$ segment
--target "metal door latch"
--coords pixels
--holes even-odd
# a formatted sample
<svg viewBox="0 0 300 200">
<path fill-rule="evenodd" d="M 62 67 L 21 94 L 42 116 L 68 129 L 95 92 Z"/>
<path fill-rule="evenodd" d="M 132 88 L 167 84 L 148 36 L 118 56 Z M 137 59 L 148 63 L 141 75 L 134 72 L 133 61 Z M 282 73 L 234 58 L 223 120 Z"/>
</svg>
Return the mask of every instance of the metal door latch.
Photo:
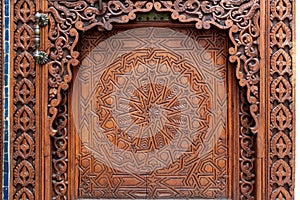
<svg viewBox="0 0 300 200">
<path fill-rule="evenodd" d="M 36 23 L 34 29 L 35 38 L 34 36 L 35 49 L 36 49 L 33 56 L 36 62 L 37 63 L 42 65 L 47 63 L 48 61 L 48 57 L 47 53 L 43 51 L 39 51 L 40 43 L 40 27 L 43 27 L 47 25 L 49 21 L 49 20 L 46 14 L 41 13 L 37 12 L 35 15 Z"/>
</svg>

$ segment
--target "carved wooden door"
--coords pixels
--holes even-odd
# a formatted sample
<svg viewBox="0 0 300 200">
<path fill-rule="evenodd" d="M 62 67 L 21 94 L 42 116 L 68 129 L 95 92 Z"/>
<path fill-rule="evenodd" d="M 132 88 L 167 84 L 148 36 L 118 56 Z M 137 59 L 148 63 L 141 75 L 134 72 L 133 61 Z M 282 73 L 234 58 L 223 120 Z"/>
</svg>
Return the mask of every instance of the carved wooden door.
<svg viewBox="0 0 300 200">
<path fill-rule="evenodd" d="M 232 163 L 230 161 L 232 157 L 230 145 L 231 135 L 228 122 L 232 120 L 228 115 L 228 74 L 227 70 L 228 40 L 225 33 L 214 29 L 200 32 L 191 27 L 179 28 L 150 27 L 118 29 L 108 32 L 100 33 L 94 30 L 84 33 L 78 46 L 81 64 L 74 79 L 73 88 L 69 96 L 72 106 L 72 124 L 73 134 L 76 138 L 72 149 L 76 149 L 75 173 L 74 180 L 79 181 L 73 185 L 76 196 L 82 198 L 224 198 L 230 197 Z"/>
<path fill-rule="evenodd" d="M 215 0 L 211 1 L 185 0 L 168 1 L 162 0 L 129 1 L 75 0 L 21 0 L 12 2 L 14 15 L 12 28 L 11 91 L 11 142 L 10 189 L 11 199 L 153 199 L 269 199 L 292 199 L 294 183 L 294 111 L 292 43 L 293 35 L 292 0 Z"/>
</svg>

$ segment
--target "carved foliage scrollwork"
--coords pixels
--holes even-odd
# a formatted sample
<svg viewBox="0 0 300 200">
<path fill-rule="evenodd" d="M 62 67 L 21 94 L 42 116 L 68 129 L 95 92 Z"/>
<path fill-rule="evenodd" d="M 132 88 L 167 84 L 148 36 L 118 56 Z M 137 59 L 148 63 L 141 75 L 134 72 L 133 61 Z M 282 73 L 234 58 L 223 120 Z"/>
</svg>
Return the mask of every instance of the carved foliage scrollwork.
<svg viewBox="0 0 300 200">
<path fill-rule="evenodd" d="M 23 0 L 14 2 L 14 44 L 13 51 L 15 59 L 13 65 L 13 118 L 14 116 L 13 125 L 13 132 L 12 136 L 13 140 L 13 181 L 13 199 L 35 199 L 34 192 L 35 194 L 35 152 L 36 114 L 35 116 L 36 109 L 35 105 L 36 101 L 36 97 L 35 82 L 36 78 L 35 69 L 35 63 L 31 53 L 34 51 L 34 34 L 33 29 L 35 9 L 35 5 L 33 1 L 29 0 Z"/>
<path fill-rule="evenodd" d="M 239 163 L 241 171 L 240 178 L 240 187 L 241 199 L 254 199 L 254 185 L 255 181 L 254 180 L 255 174 L 254 169 L 255 171 L 255 146 L 254 135 L 250 128 L 253 126 L 254 121 L 250 114 L 249 109 L 250 109 L 249 104 L 246 99 L 246 95 L 247 91 L 245 88 L 241 88 L 239 92 L 240 92 L 240 135 L 239 139 L 240 147 L 240 156 Z"/>
<path fill-rule="evenodd" d="M 270 5 L 271 11 L 271 25 L 270 30 L 271 52 L 270 94 L 271 99 L 270 104 L 271 111 L 270 122 L 271 125 L 270 130 L 270 195 L 270 199 L 292 199 L 294 187 L 294 163 L 293 158 L 294 146 L 293 142 L 294 134 L 293 114 L 294 110 L 293 88 L 292 53 L 293 26 L 292 3 L 294 1 L 288 0 L 273 0 Z"/>
<path fill-rule="evenodd" d="M 67 198 L 67 122 L 68 118 L 67 101 L 67 92 L 69 84 L 72 79 L 72 67 L 79 65 L 78 59 L 79 53 L 74 50 L 79 38 L 79 31 L 85 31 L 97 26 L 99 30 L 111 30 L 114 23 L 126 23 L 136 18 L 136 12 L 149 12 L 154 9 L 159 12 L 170 12 L 172 20 L 177 20 L 181 22 L 194 22 L 197 29 L 209 29 L 212 24 L 222 29 L 229 29 L 229 35 L 233 46 L 229 49 L 230 57 L 230 61 L 236 63 L 236 76 L 241 86 L 247 88 L 246 95 L 247 102 L 249 103 L 249 112 L 253 121 L 252 126 L 248 128 L 254 135 L 257 131 L 259 111 L 259 55 L 257 42 L 259 38 L 259 19 L 260 15 L 259 8 L 259 0 L 221 0 L 207 1 L 187 0 L 165 1 L 152 0 L 144 1 L 110 1 L 101 3 L 103 10 L 99 11 L 98 1 L 94 0 L 82 1 L 57 1 L 49 0 L 49 17 L 50 21 L 49 30 L 50 49 L 49 78 L 49 107 L 48 112 L 51 131 L 54 140 L 53 153 L 53 158 L 54 172 L 53 181 L 54 196 L 63 199 Z M 244 198 L 252 196 L 253 186 L 254 182 L 241 177 L 241 190 Z M 241 166 L 242 177 L 248 177 L 253 180 L 253 174 L 248 175 L 253 165 L 253 160 L 249 160 L 249 164 Z M 248 145 L 253 145 L 245 142 L 244 149 Z"/>
</svg>

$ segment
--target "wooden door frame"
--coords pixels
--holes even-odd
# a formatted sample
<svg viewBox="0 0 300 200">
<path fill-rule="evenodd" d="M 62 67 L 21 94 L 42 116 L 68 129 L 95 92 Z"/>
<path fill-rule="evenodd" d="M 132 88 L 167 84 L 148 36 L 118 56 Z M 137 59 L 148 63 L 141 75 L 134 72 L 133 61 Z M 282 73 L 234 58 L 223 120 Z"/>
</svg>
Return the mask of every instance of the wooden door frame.
<svg viewBox="0 0 300 200">
<path fill-rule="evenodd" d="M 129 1 L 125 4 L 120 1 L 104 1 L 100 12 L 98 2 L 94 0 L 79 1 L 65 0 L 58 1 L 54 0 L 23 0 L 13 2 L 11 22 L 14 26 L 12 34 L 11 57 L 11 89 L 11 153 L 11 186 L 10 194 L 11 198 L 17 198 L 25 195 L 28 199 L 67 198 L 69 193 L 68 186 L 68 147 L 67 143 L 68 125 L 68 106 L 67 101 L 69 85 L 72 80 L 72 68 L 79 64 L 78 58 L 79 54 L 74 49 L 80 37 L 80 32 L 96 27 L 99 31 L 112 29 L 114 23 L 127 23 L 136 18 L 136 12 L 150 12 L 153 8 L 158 12 L 169 12 L 173 19 L 182 23 L 193 22 L 197 29 L 209 29 L 212 25 L 222 29 L 228 29 L 232 46 L 229 50 L 230 60 L 236 67 L 236 77 L 241 88 L 245 88 L 245 92 L 241 97 L 240 105 L 243 109 L 240 115 L 240 165 L 239 170 L 240 180 L 239 195 L 241 199 L 275 199 L 279 194 L 288 200 L 294 196 L 295 144 L 294 71 L 295 67 L 294 56 L 295 47 L 293 43 L 295 39 L 294 23 L 295 5 L 294 0 L 275 0 L 265 1 L 261 0 L 235 1 L 228 0 L 220 1 L 198 1 L 194 0 L 169 2 L 156 0 L 140 1 Z M 42 43 L 41 48 L 49 52 L 50 62 L 43 66 L 35 64 L 32 54 L 34 50 L 34 35 L 33 28 L 35 21 L 34 15 L 37 9 L 48 14 L 50 21 L 48 27 L 42 30 Z M 53 166 L 52 177 L 42 176 L 51 169 L 43 163 L 49 163 Z M 253 124 L 249 128 L 249 121 L 254 120 Z M 43 140 L 49 135 L 52 140 Z M 44 106 L 43 102 L 48 102 L 48 107 Z"/>
</svg>

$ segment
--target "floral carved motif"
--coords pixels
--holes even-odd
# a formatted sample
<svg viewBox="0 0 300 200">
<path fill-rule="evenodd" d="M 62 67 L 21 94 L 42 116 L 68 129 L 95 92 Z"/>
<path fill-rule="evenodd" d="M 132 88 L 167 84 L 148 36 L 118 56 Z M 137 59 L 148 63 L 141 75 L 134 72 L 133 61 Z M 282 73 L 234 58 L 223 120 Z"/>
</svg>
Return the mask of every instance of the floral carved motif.
<svg viewBox="0 0 300 200">
<path fill-rule="evenodd" d="M 293 43 L 292 45 L 293 35 L 293 24 L 292 5 L 293 1 L 289 0 L 275 0 L 270 3 L 271 13 L 271 25 L 270 30 L 271 52 L 270 59 L 271 63 L 270 84 L 270 106 L 271 110 L 270 117 L 270 133 L 269 137 L 270 141 L 270 159 L 269 163 L 270 171 L 270 189 L 269 199 L 292 199 L 294 187 L 294 161 L 293 159 L 295 151 L 294 149 L 295 145 L 293 142 L 295 135 L 294 124 L 294 95 L 293 90 L 294 84 L 293 80 L 292 61 Z"/>
<path fill-rule="evenodd" d="M 272 0 L 268 1 L 252 0 L 190 0 L 162 1 L 156 0 L 134 1 L 126 0 L 122 1 L 74 0 L 48 0 L 48 13 L 50 21 L 49 25 L 50 59 L 48 75 L 48 115 L 52 146 L 52 195 L 54 199 L 67 199 L 69 190 L 68 181 L 68 129 L 69 119 L 68 90 L 73 76 L 72 72 L 73 68 L 79 65 L 79 53 L 75 49 L 82 32 L 95 28 L 100 31 L 113 29 L 113 25 L 117 23 L 127 23 L 136 19 L 136 14 L 140 12 L 148 13 L 152 11 L 169 13 L 173 21 L 185 23 L 194 23 L 197 29 L 208 29 L 212 26 L 228 30 L 231 43 L 229 60 L 236 66 L 236 77 L 241 87 L 240 93 L 239 126 L 240 130 L 239 147 L 239 198 L 244 199 L 254 199 L 255 187 L 255 136 L 258 132 L 258 125 L 261 125 L 259 109 L 261 105 L 260 98 L 261 93 L 260 88 L 261 82 L 260 71 L 259 42 L 261 29 L 260 24 L 260 9 L 263 4 L 271 18 L 266 24 L 269 29 L 266 35 L 270 44 L 267 57 L 269 84 L 267 99 L 271 101 L 268 105 L 268 120 L 266 124 L 270 124 L 267 146 L 268 155 L 266 159 L 268 199 L 292 199 L 294 195 L 294 160 L 295 148 L 294 139 L 295 135 L 294 126 L 294 82 L 293 65 L 294 17 L 293 0 Z M 14 0 L 12 4 L 13 17 L 12 34 L 13 45 L 12 50 L 11 96 L 12 100 L 11 150 L 12 198 L 17 199 L 38 199 L 37 192 L 37 156 L 41 156 L 36 153 L 38 115 L 36 79 L 36 68 L 32 54 L 34 50 L 34 29 L 35 0 Z M 98 6 L 101 1 L 103 6 Z"/>
<path fill-rule="evenodd" d="M 197 29 L 209 29 L 211 25 L 215 26 L 222 29 L 229 29 L 229 36 L 233 46 L 229 49 L 230 61 L 236 64 L 236 76 L 241 86 L 246 88 L 246 99 L 249 104 L 249 116 L 253 121 L 250 127 L 246 127 L 252 134 L 256 134 L 258 130 L 259 106 L 259 86 L 260 82 L 259 71 L 259 61 L 258 42 L 260 31 L 259 23 L 260 11 L 260 5 L 258 0 L 225 0 L 203 1 L 190 0 L 162 1 L 155 0 L 151 1 L 113 1 L 103 2 L 101 12 L 99 9 L 98 1 L 94 0 L 88 1 L 49 1 L 49 17 L 50 21 L 49 36 L 50 44 L 49 85 L 49 106 L 48 113 L 51 132 L 54 139 L 53 156 L 54 175 L 53 180 L 54 196 L 58 198 L 66 198 L 67 194 L 67 138 L 66 140 L 67 130 L 68 113 L 67 106 L 67 91 L 72 78 L 72 68 L 79 65 L 79 53 L 74 49 L 79 39 L 79 31 L 85 31 L 97 26 L 98 30 L 111 30 L 114 23 L 127 23 L 131 20 L 135 20 L 137 12 L 149 12 L 152 10 L 159 12 L 167 12 L 171 14 L 171 18 L 180 22 L 194 22 Z M 242 175 L 240 187 L 244 198 L 252 198 L 254 179 L 253 169 L 254 161 L 250 159 L 245 164 L 241 163 L 241 171 Z M 249 143 L 244 143 L 244 149 L 247 150 L 253 146 L 247 147 Z M 245 155 L 251 158 L 251 153 Z"/>
<path fill-rule="evenodd" d="M 240 187 L 241 199 L 254 199 L 254 188 L 255 178 L 254 180 L 255 174 L 254 170 L 255 168 L 255 148 L 254 135 L 251 131 L 251 126 L 253 126 L 254 121 L 250 114 L 249 109 L 250 109 L 249 104 L 246 99 L 246 95 L 247 91 L 244 87 L 240 91 L 240 129 L 241 127 L 240 133 L 240 137 L 239 141 L 240 147 L 240 157 L 239 161 L 241 173 L 240 182 Z"/>
<path fill-rule="evenodd" d="M 31 53 L 34 51 L 33 41 L 34 43 L 34 34 L 33 29 L 35 9 L 34 1 L 28 0 L 23 0 L 19 1 L 16 1 L 14 7 L 14 37 L 13 56 L 15 57 L 13 65 L 13 90 L 13 107 L 12 111 L 13 115 L 12 138 L 14 151 L 12 156 L 13 160 L 13 168 L 11 173 L 13 174 L 13 183 L 14 187 L 13 192 L 13 199 L 35 199 L 35 174 L 35 152 L 36 146 L 35 142 L 36 126 L 36 110 L 35 106 L 36 100 L 36 91 L 35 82 L 36 74 L 35 63 Z"/>
</svg>

